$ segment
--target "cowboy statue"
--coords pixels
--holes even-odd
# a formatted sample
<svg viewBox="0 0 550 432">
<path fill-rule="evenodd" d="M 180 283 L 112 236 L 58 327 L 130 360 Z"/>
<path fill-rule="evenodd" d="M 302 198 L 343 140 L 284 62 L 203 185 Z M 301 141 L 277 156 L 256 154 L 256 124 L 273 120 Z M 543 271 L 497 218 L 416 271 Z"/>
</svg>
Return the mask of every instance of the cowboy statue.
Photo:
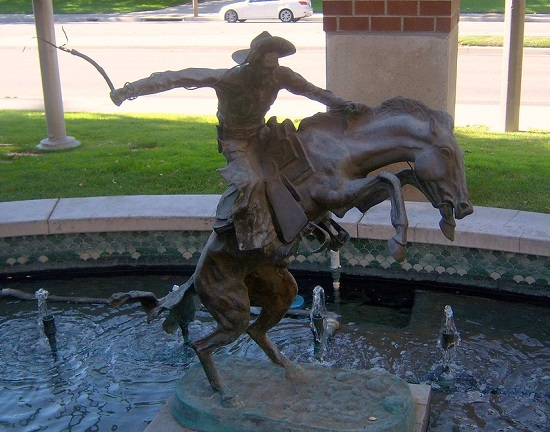
<svg viewBox="0 0 550 432">
<path fill-rule="evenodd" d="M 265 121 L 265 116 L 276 99 L 279 90 L 283 89 L 319 102 L 331 108 L 354 109 L 354 104 L 337 97 L 329 91 L 317 87 L 289 68 L 279 65 L 278 59 L 296 53 L 296 48 L 292 43 L 280 37 L 272 36 L 265 31 L 252 40 L 249 49 L 236 51 L 232 56 L 237 65 L 230 69 L 189 68 L 178 71 L 155 73 L 149 77 L 127 84 L 122 88 L 112 91 L 110 95 L 113 102 L 118 106 L 126 99 L 134 99 L 140 96 L 157 93 L 180 87 L 190 89 L 209 87 L 215 89 L 218 100 L 218 149 L 227 159 L 227 165 L 219 171 L 229 184 L 218 206 L 214 228 L 219 233 L 234 227 L 240 250 L 251 250 L 264 247 L 275 241 L 277 237 L 265 191 L 265 183 L 261 177 L 260 156 L 259 148 L 268 141 L 270 130 Z"/>
</svg>

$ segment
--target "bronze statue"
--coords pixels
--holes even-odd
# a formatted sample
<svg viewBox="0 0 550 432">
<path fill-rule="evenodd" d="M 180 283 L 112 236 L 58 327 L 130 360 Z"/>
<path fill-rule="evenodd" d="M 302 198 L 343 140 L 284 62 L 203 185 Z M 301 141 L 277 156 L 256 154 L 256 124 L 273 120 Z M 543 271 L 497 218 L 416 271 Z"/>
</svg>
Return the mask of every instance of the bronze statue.
<svg viewBox="0 0 550 432">
<path fill-rule="evenodd" d="M 264 191 L 265 187 L 260 170 L 258 147 L 265 143 L 269 135 L 269 129 L 265 123 L 265 116 L 282 88 L 298 95 L 302 95 L 331 107 L 346 106 L 353 110 L 353 104 L 335 96 L 330 92 L 315 86 L 290 69 L 279 65 L 278 59 L 295 53 L 296 49 L 292 43 L 282 38 L 263 32 L 251 41 L 250 49 L 236 51 L 232 56 L 238 65 L 230 69 L 216 69 L 194 68 L 156 73 L 147 78 L 126 84 L 123 88 L 111 92 L 111 98 L 116 105 L 120 105 L 124 100 L 161 92 L 180 87 L 188 89 L 210 87 L 215 90 L 218 98 L 218 147 L 227 160 L 227 166 L 219 171 L 230 186 L 223 196 L 218 209 L 216 231 L 222 231 L 234 225 L 241 250 L 250 250 L 263 247 L 275 239 L 275 233 Z"/>
<path fill-rule="evenodd" d="M 397 233 L 388 241 L 390 252 L 398 261 L 405 258 L 408 225 L 401 187 L 410 183 L 420 189 L 442 216 L 440 227 L 446 238 L 454 239 L 455 217 L 459 219 L 471 214 L 473 209 L 468 197 L 462 153 L 453 134 L 453 120 L 447 113 L 432 110 L 419 102 L 403 98 L 391 99 L 374 108 L 346 102 L 327 91 L 317 88 L 289 69 L 278 66 L 277 58 L 294 53 L 294 47 L 287 41 L 264 33 L 253 41 L 244 59 L 238 58 L 239 67 L 227 70 L 192 69 L 156 74 L 112 92 L 112 100 L 118 104 L 125 99 L 178 87 L 207 86 L 214 88 L 218 94 L 219 144 L 229 163 L 221 172 L 230 184 L 218 207 L 217 221 L 190 281 L 160 300 L 150 293 L 136 292 L 115 294 L 111 304 L 140 299 L 152 319 L 164 309 L 172 310 L 163 325 L 166 331 L 173 331 L 178 325 L 186 336 L 188 323 L 193 319 L 197 296 L 219 324 L 213 333 L 191 344 L 201 363 L 212 388 L 220 393 L 224 407 L 242 406 L 240 398 L 225 385 L 217 370 L 212 353 L 247 332 L 274 363 L 284 367 L 288 378 L 296 380 L 306 379 L 300 367 L 285 357 L 269 339 L 266 332 L 279 322 L 288 310 L 298 291 L 297 284 L 288 269 L 286 259 L 301 240 L 313 234 L 324 248 L 336 250 L 347 240 L 346 234 L 330 218 L 330 212 L 340 216 L 355 207 L 364 212 L 389 197 L 391 204 L 391 221 Z M 263 117 L 281 87 L 322 102 L 336 109 L 303 120 L 297 131 L 289 120 L 279 123 L 274 117 L 265 124 Z M 412 167 L 395 174 L 384 172 L 371 176 L 373 171 L 396 162 L 408 162 Z M 254 322 L 250 323 L 250 304 L 261 306 L 261 313 Z"/>
</svg>

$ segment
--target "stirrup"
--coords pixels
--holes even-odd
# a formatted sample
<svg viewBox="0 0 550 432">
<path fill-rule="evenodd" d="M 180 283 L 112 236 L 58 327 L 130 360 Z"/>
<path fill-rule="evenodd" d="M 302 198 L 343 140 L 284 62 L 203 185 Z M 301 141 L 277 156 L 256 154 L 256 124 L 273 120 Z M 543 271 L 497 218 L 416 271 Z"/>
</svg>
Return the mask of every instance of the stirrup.
<svg viewBox="0 0 550 432">
<path fill-rule="evenodd" d="M 305 228 L 300 232 L 300 236 L 303 242 L 306 249 L 311 253 L 317 253 L 327 249 L 327 245 L 331 243 L 331 237 L 329 233 L 318 225 L 311 221 L 309 221 Z M 313 248 L 307 237 L 309 234 L 313 234 L 318 239 L 321 244 L 318 248 Z M 320 237 L 322 240 L 321 242 Z"/>
<path fill-rule="evenodd" d="M 350 236 L 348 232 L 331 218 L 327 217 L 322 223 L 327 229 L 331 239 L 330 249 L 334 251 L 339 250 L 343 246 L 350 240 Z M 326 221 L 330 226 L 326 227 Z"/>
</svg>

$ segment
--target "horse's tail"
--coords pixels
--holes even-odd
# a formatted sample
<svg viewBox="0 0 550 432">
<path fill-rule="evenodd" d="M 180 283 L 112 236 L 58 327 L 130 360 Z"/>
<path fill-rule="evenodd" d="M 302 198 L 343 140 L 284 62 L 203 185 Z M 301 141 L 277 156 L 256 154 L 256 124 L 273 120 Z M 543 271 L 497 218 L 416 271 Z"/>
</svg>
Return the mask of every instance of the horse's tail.
<svg viewBox="0 0 550 432">
<path fill-rule="evenodd" d="M 173 301 L 167 302 L 163 304 L 164 308 L 170 309 L 170 313 L 164 321 L 162 325 L 164 331 L 168 333 L 174 333 L 179 325 L 185 343 L 189 343 L 189 337 L 188 324 L 194 320 L 196 311 L 200 308 L 200 301 L 196 292 L 194 284 L 194 273 L 187 282 L 179 287 L 175 288 L 172 293 L 174 297 Z"/>
</svg>

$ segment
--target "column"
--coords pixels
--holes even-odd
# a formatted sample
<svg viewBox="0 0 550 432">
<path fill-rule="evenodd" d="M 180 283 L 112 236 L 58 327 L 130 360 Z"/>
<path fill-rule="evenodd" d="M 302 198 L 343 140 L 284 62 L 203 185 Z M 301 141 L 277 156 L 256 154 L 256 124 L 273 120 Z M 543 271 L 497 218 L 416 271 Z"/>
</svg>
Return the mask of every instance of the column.
<svg viewBox="0 0 550 432">
<path fill-rule="evenodd" d="M 42 81 L 47 128 L 48 137 L 40 141 L 37 147 L 42 149 L 53 150 L 70 148 L 78 146 L 80 143 L 72 137 L 66 135 L 64 115 L 57 55 L 56 48 L 43 41 L 47 41 L 55 45 L 54 19 L 52 1 L 50 0 L 33 0 L 33 6 L 38 44 L 38 48 Z"/>
<path fill-rule="evenodd" d="M 324 0 L 323 5 L 324 20 L 323 24 L 327 40 L 327 87 L 338 95 L 371 105 L 376 105 L 384 100 L 398 95 L 419 100 L 434 109 L 442 109 L 453 115 L 456 97 L 456 80 L 458 41 L 459 0 Z"/>
</svg>

